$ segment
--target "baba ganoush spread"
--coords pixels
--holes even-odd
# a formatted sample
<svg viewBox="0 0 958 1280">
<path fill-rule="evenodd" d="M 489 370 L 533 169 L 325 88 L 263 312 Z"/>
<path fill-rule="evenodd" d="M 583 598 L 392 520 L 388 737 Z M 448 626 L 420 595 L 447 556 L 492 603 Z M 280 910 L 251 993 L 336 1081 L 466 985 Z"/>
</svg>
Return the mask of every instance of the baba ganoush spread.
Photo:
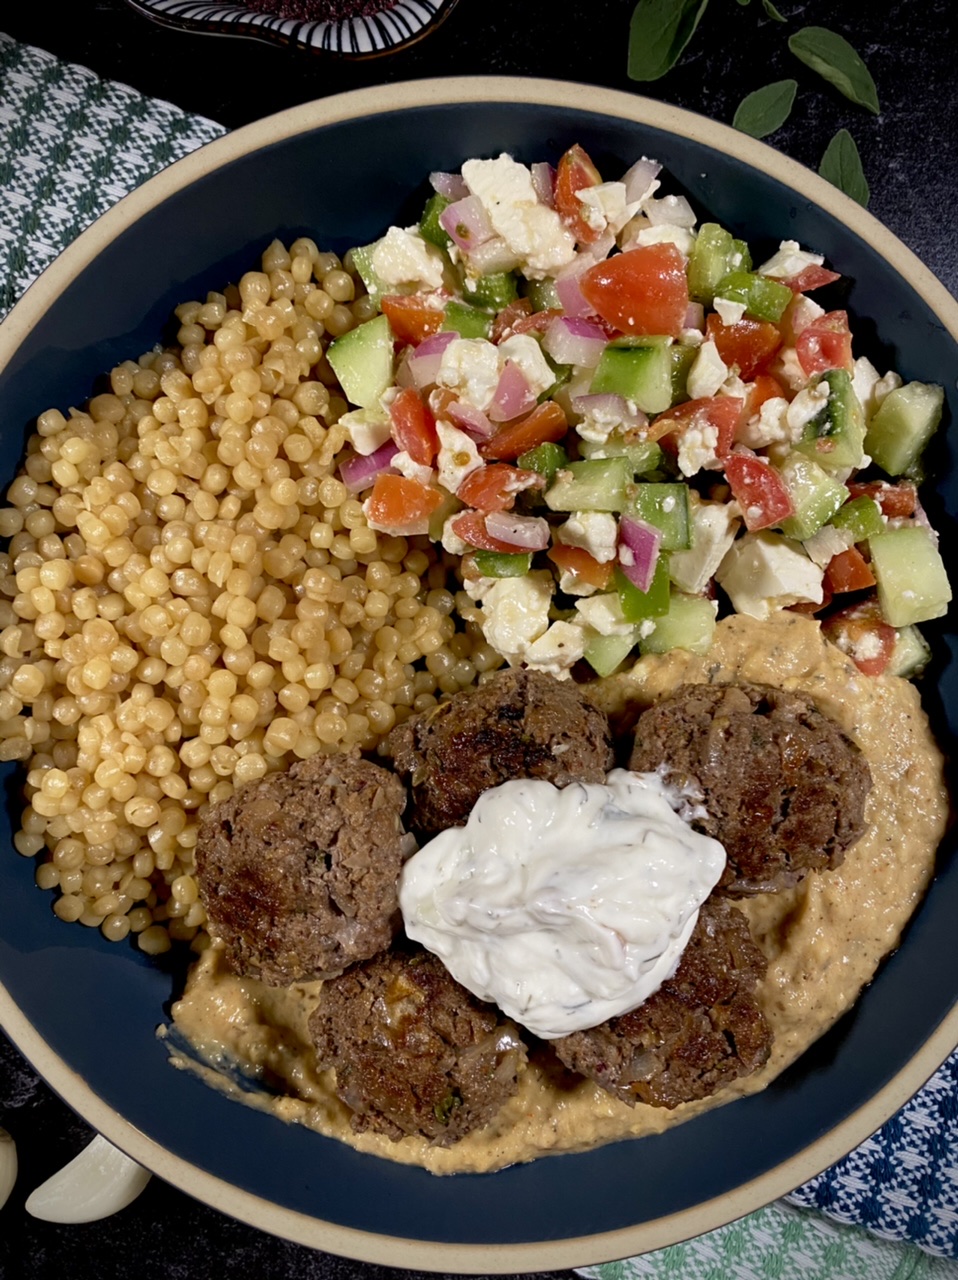
<svg viewBox="0 0 958 1280">
<path fill-rule="evenodd" d="M 575 1151 L 630 1136 L 648 1135 L 769 1084 L 852 1005 L 883 957 L 897 945 L 904 926 L 929 883 L 948 811 L 942 762 L 914 685 L 895 676 L 865 677 L 848 657 L 823 639 L 818 624 L 801 614 L 782 612 L 764 621 L 734 615 L 719 622 L 711 650 L 703 657 L 681 650 L 643 657 L 631 670 L 585 686 L 591 699 L 613 718 L 653 703 L 681 684 L 750 681 L 805 695 L 859 746 L 869 765 L 873 783 L 866 802 L 867 829 L 837 869 L 808 875 L 798 886 L 772 894 L 759 894 L 738 902 L 769 965 L 756 996 L 775 1036 L 768 1064 L 706 1099 L 682 1104 L 672 1110 L 640 1104 L 630 1108 L 588 1080 L 574 1077 L 543 1051 L 533 1050 L 516 1092 L 485 1127 L 444 1148 L 410 1135 L 395 1143 L 382 1134 L 352 1131 L 350 1110 L 336 1097 L 331 1072 L 318 1072 L 306 1025 L 322 997 L 321 981 L 279 988 L 230 974 L 215 943 L 201 955 L 173 1012 L 176 1033 L 193 1049 L 190 1055 L 169 1042 L 175 1065 L 199 1071 L 208 1082 L 257 1107 L 384 1158 L 421 1165 L 435 1173 L 488 1171 L 547 1154 Z M 262 1084 L 262 1091 L 247 1092 L 233 1082 L 237 1071 Z"/>
</svg>

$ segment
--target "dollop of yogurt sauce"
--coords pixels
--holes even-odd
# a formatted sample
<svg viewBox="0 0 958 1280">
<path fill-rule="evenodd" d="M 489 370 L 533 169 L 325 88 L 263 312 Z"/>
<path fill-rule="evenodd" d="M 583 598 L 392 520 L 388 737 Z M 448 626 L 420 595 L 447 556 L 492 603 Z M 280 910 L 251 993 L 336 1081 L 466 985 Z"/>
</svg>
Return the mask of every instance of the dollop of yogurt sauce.
<svg viewBox="0 0 958 1280">
<path fill-rule="evenodd" d="M 407 934 L 438 956 L 456 979 L 480 999 L 492 1002 L 538 1037 L 551 1040 L 593 1026 L 640 1006 L 675 970 L 698 918 L 698 911 L 725 869 L 726 855 L 720 842 L 695 832 L 679 814 L 689 808 L 687 800 L 656 775 L 618 769 L 609 774 L 605 784 L 574 783 L 561 789 L 544 780 L 516 779 L 482 793 L 465 827 L 443 830 L 405 864 L 400 882 L 400 903 Z"/>
</svg>

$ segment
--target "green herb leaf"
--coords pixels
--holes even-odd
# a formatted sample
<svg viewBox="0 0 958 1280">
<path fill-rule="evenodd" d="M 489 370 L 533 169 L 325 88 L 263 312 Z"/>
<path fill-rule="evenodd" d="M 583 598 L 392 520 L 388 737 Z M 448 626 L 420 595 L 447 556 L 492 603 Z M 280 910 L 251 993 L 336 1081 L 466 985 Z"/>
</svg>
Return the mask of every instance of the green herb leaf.
<svg viewBox="0 0 958 1280">
<path fill-rule="evenodd" d="M 835 87 L 851 101 L 877 114 L 880 110 L 875 83 L 865 64 L 852 46 L 840 35 L 825 28 L 812 26 L 803 28 L 789 38 L 788 45 L 794 55 Z"/>
<path fill-rule="evenodd" d="M 631 79 L 639 81 L 655 80 L 666 74 L 675 64 L 693 35 L 706 8 L 708 0 L 639 0 L 632 14 L 629 39 L 628 74 Z"/>
<path fill-rule="evenodd" d="M 763 138 L 777 130 L 790 115 L 797 89 L 797 82 L 791 78 L 771 83 L 747 95 L 738 106 L 732 122 L 733 127 L 755 138 Z"/>
<path fill-rule="evenodd" d="M 770 0 L 762 0 L 764 10 L 767 16 L 775 21 L 782 23 L 787 22 L 784 17 Z"/>
<path fill-rule="evenodd" d="M 868 204 L 870 191 L 863 169 L 858 148 L 851 134 L 844 128 L 838 131 L 831 140 L 823 156 L 819 169 L 820 175 L 864 207 Z"/>
<path fill-rule="evenodd" d="M 738 4 L 742 6 L 748 5 L 752 0 L 737 0 Z"/>
</svg>

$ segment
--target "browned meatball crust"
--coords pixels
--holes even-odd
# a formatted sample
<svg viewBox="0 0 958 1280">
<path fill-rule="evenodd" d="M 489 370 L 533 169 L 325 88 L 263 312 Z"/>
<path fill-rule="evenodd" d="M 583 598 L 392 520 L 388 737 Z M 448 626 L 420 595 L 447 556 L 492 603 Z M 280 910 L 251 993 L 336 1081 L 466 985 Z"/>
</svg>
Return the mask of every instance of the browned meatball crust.
<svg viewBox="0 0 958 1280">
<path fill-rule="evenodd" d="M 426 1136 L 436 1146 L 447 1146 L 488 1123 L 507 1099 L 517 1092 L 518 1075 L 526 1062 L 526 1049 L 515 1026 L 492 1005 L 480 1003 L 452 977 L 439 960 L 428 952 L 396 949 L 355 967 L 323 986 L 320 1003 L 308 1023 L 320 1068 L 335 1068 L 337 1096 L 353 1111 L 352 1126 L 355 1131 L 374 1130 L 396 1141 L 409 1134 Z"/>
<path fill-rule="evenodd" d="M 768 1059 L 773 1036 L 752 992 L 766 970 L 766 958 L 752 941 L 745 916 L 725 899 L 711 897 L 702 907 L 696 927 L 674 975 L 637 1009 L 592 1028 L 552 1041 L 556 1054 L 569 1069 L 593 1079 L 609 1093 L 632 1105 L 639 1102 L 671 1109 L 686 1101 L 708 1097 L 736 1079 L 759 1069 Z"/>
<path fill-rule="evenodd" d="M 613 766 L 612 738 L 607 716 L 592 705 L 572 681 L 559 681 L 547 674 L 523 670 L 504 670 L 475 691 L 462 694 L 402 724 L 388 736 L 382 751 L 392 758 L 396 770 L 408 780 L 413 798 L 408 821 L 424 837 L 465 823 L 478 797 L 486 790 L 515 778 L 544 779 L 561 788 L 573 781 L 602 783 Z"/>
<path fill-rule="evenodd" d="M 629 768 L 652 772 L 664 766 L 669 781 L 700 793 L 708 817 L 693 820 L 695 828 L 723 843 L 729 860 L 718 888 L 733 895 L 775 891 L 797 883 L 809 871 L 837 867 L 865 829 L 864 806 L 872 782 L 867 762 L 856 744 L 804 696 L 754 684 L 686 685 L 643 712 L 638 721 Z"/>
<path fill-rule="evenodd" d="M 227 960 L 235 971 L 281 987 L 296 981 L 336 976 L 349 964 L 369 957 L 389 946 L 399 925 L 398 878 L 407 844 L 401 821 L 406 795 L 397 777 L 378 765 L 346 753 L 315 756 L 238 790 L 230 799 L 214 807 L 201 823 L 196 850 L 197 875 L 201 899 L 209 917 L 209 933 L 225 942 Z"/>
</svg>

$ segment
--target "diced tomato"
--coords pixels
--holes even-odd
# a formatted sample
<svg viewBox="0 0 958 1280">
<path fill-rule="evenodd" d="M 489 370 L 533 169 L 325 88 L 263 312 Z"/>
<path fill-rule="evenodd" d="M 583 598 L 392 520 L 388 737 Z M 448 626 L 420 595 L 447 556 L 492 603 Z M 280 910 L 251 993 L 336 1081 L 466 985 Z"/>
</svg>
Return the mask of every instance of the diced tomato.
<svg viewBox="0 0 958 1280">
<path fill-rule="evenodd" d="M 434 416 L 414 388 L 401 388 L 389 407 L 393 439 L 401 450 L 405 451 L 417 464 L 431 466 L 439 450 L 439 441 Z"/>
<path fill-rule="evenodd" d="M 597 263 L 579 275 L 579 290 L 599 316 L 627 335 L 666 335 L 678 337 L 683 329 L 689 298 L 684 257 L 673 244 L 663 243 L 634 248 Z"/>
<path fill-rule="evenodd" d="M 593 244 L 602 232 L 590 226 L 583 216 L 583 205 L 576 195 L 578 191 L 601 184 L 602 179 L 591 159 L 580 145 L 574 144 L 560 159 L 557 167 L 554 196 L 555 208 L 579 244 Z"/>
<path fill-rule="evenodd" d="M 516 332 L 514 326 L 519 322 L 530 316 L 532 312 L 532 304 L 530 298 L 518 298 L 498 312 L 493 321 L 490 337 L 491 341 L 496 344 Z"/>
<path fill-rule="evenodd" d="M 917 487 L 910 482 L 904 481 L 894 484 L 883 481 L 860 482 L 856 481 L 848 481 L 846 486 L 852 499 L 863 496 L 867 496 L 877 501 L 884 516 L 891 518 L 906 518 L 914 515 L 917 508 Z"/>
<path fill-rule="evenodd" d="M 874 586 L 876 581 L 868 563 L 856 546 L 835 555 L 828 564 L 825 573 L 825 579 L 834 595 L 861 590 Z"/>
<path fill-rule="evenodd" d="M 512 327 L 512 332 L 516 334 L 533 333 L 543 333 L 551 323 L 553 319 L 565 313 L 560 309 L 548 308 L 530 314 L 516 320 Z"/>
<path fill-rule="evenodd" d="M 395 535 L 406 536 L 428 532 L 429 517 L 443 501 L 443 496 L 439 491 L 416 480 L 388 473 L 380 473 L 376 479 L 369 497 L 364 505 L 367 521 L 372 528 Z"/>
<path fill-rule="evenodd" d="M 852 340 L 846 311 L 835 311 L 826 313 L 810 323 L 796 338 L 796 352 L 803 371 L 809 376 L 829 370 L 842 368 L 851 371 L 853 366 Z"/>
<path fill-rule="evenodd" d="M 507 424 L 492 437 L 478 445 L 479 453 L 486 459 L 511 461 L 540 444 L 547 442 L 556 442 L 562 439 L 568 431 L 568 423 L 565 413 L 555 401 L 546 401 L 539 405 L 526 417 Z"/>
<path fill-rule="evenodd" d="M 822 633 L 850 657 L 864 674 L 872 676 L 882 675 L 889 663 L 896 643 L 896 630 L 883 619 L 877 600 L 872 600 L 855 605 L 831 615 L 822 621 Z"/>
<path fill-rule="evenodd" d="M 777 326 L 769 322 L 746 317 L 732 324 L 723 324 L 720 317 L 713 313 L 708 316 L 706 324 L 706 336 L 714 342 L 721 358 L 728 367 L 737 367 L 739 375 L 745 382 L 751 380 L 764 371 L 782 344 L 782 336 Z"/>
<path fill-rule="evenodd" d="M 750 415 L 757 413 L 765 402 L 770 399 L 784 397 L 785 393 L 781 384 L 774 376 L 767 374 L 759 374 L 748 386 L 748 391 L 744 410 Z"/>
<path fill-rule="evenodd" d="M 600 563 L 588 551 L 583 548 L 562 543 L 555 543 L 547 550 L 546 555 L 562 572 L 571 572 L 584 583 L 595 587 L 600 590 L 604 590 L 609 586 L 614 568 L 614 562 Z"/>
<path fill-rule="evenodd" d="M 700 431 L 710 428 L 716 429 L 717 437 L 715 448 L 716 457 L 724 458 L 731 450 L 735 430 L 743 410 L 743 399 L 724 395 L 693 400 L 677 405 L 656 417 L 647 429 L 646 439 L 657 440 L 674 433 L 679 436 L 691 427 Z"/>
<path fill-rule="evenodd" d="M 465 542 L 477 549 L 497 552 L 512 553 L 528 550 L 527 548 L 504 541 L 489 534 L 486 529 L 486 514 L 471 510 L 462 512 L 450 519 L 450 526 L 453 532 Z"/>
<path fill-rule="evenodd" d="M 818 265 L 813 264 L 806 267 L 794 276 L 780 281 L 796 293 L 807 293 L 841 279 L 840 274 Z"/>
<path fill-rule="evenodd" d="M 484 513 L 509 510 L 513 507 L 517 494 L 525 489 L 545 486 L 545 477 L 539 473 L 514 467 L 504 463 L 493 463 L 476 469 L 468 474 L 457 489 L 456 495 L 463 503 Z"/>
<path fill-rule="evenodd" d="M 794 513 L 794 505 L 790 494 L 780 474 L 765 460 L 751 453 L 740 452 L 731 454 L 725 459 L 724 470 L 733 494 L 741 507 L 746 527 L 750 532 L 774 526 Z"/>
<path fill-rule="evenodd" d="M 407 344 L 417 344 L 440 330 L 444 317 L 444 309 L 428 305 L 425 298 L 435 295 L 415 294 L 411 295 L 386 295 L 381 298 L 381 311 L 386 315 L 393 333 L 399 342 Z"/>
</svg>

